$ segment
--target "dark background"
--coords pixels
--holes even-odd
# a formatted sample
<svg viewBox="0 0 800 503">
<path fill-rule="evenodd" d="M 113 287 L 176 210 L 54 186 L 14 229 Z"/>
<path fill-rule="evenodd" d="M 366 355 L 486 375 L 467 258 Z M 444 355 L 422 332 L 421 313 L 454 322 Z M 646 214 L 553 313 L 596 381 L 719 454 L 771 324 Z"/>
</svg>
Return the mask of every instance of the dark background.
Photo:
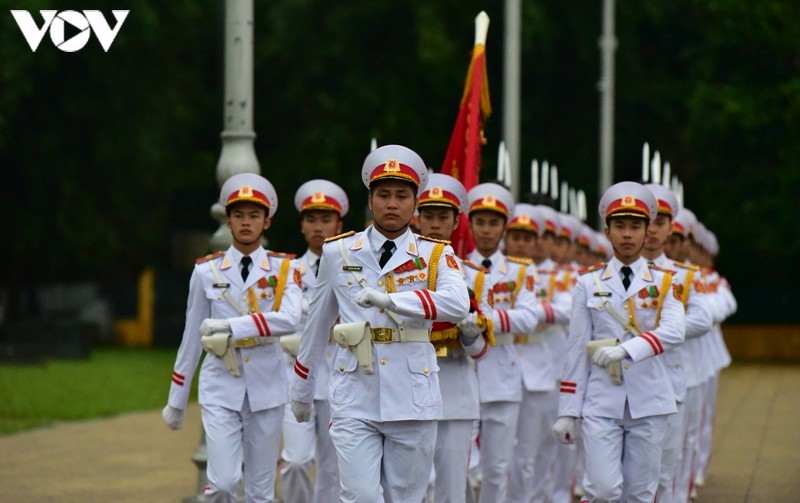
<svg viewBox="0 0 800 503">
<path fill-rule="evenodd" d="M 6 265 L 0 285 L 7 293 L 10 319 L 36 315 L 30 305 L 31 289 L 51 284 L 89 281 L 112 298 L 115 316 L 131 316 L 135 308 L 136 278 L 147 265 L 157 269 L 157 319 L 173 318 L 168 338 L 177 340 L 193 258 L 179 253 L 189 236 L 209 235 L 218 227 L 208 211 L 218 195 L 214 172 L 221 147 L 223 91 L 223 2 L 118 0 L 0 2 L 0 204 Z M 718 238 L 721 251 L 716 265 L 731 283 L 740 306 L 731 323 L 797 323 L 799 299 L 795 268 L 800 255 L 797 197 L 800 186 L 800 3 L 795 1 L 687 0 L 651 2 L 617 0 L 615 181 L 639 179 L 642 143 L 649 142 L 685 184 L 685 203 Z M 441 165 L 457 112 L 473 42 L 475 16 L 484 9 L 491 19 L 487 44 L 488 77 L 494 110 L 486 125 L 481 181 L 493 178 L 502 127 L 503 1 L 369 1 L 280 0 L 255 3 L 255 146 L 262 173 L 274 183 L 281 201 L 269 235 L 272 250 L 303 252 L 303 243 L 293 202 L 294 191 L 308 178 L 327 177 L 347 189 L 352 207 L 344 228 L 362 227 L 366 194 L 359 170 L 371 139 L 413 147 L 432 167 Z M 534 157 L 558 165 L 560 178 L 587 192 L 589 223 L 596 221 L 598 150 L 601 1 L 523 0 L 521 147 L 521 187 L 529 187 L 529 164 Z M 113 24 L 112 9 L 131 10 L 109 52 L 103 52 L 94 35 L 83 50 L 68 54 L 56 49 L 47 35 L 33 54 L 8 10 L 26 8 L 40 24 L 39 9 L 100 9 Z"/>
</svg>

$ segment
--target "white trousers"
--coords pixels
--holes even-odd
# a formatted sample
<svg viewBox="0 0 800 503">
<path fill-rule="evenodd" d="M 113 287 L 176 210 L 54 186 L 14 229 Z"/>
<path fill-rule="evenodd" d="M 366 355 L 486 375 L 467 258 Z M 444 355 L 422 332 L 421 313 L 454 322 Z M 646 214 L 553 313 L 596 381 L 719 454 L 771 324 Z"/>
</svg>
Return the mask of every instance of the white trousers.
<svg viewBox="0 0 800 503">
<path fill-rule="evenodd" d="M 520 402 L 483 402 L 480 406 L 481 423 L 480 430 L 480 465 L 482 478 L 478 503 L 497 503 L 505 500 L 509 475 L 519 416 Z"/>
<path fill-rule="evenodd" d="M 467 479 L 470 451 L 472 442 L 473 420 L 466 419 L 464 420 L 443 420 L 438 422 L 438 428 L 434 458 L 435 475 L 434 484 L 434 503 L 466 503 Z"/>
<path fill-rule="evenodd" d="M 304 423 L 297 422 L 290 408 L 286 407 L 283 424 L 283 448 L 281 455 L 284 465 L 280 472 L 283 498 L 284 503 L 317 503 L 338 502 L 340 493 L 336 453 L 329 435 L 330 415 L 329 403 L 325 400 L 315 400 L 311 420 Z M 316 458 L 316 482 L 312 482 L 309 472 Z"/>
<path fill-rule="evenodd" d="M 586 473 L 584 481 L 585 499 L 590 502 L 600 502 L 653 503 L 658 485 L 663 441 L 666 432 L 667 416 L 661 415 L 632 419 L 626 403 L 624 419 L 616 419 L 597 417 L 584 417 L 582 423 L 582 439 L 584 447 Z"/>
<path fill-rule="evenodd" d="M 577 479 L 578 473 L 578 452 L 577 448 L 580 444 L 580 441 L 573 444 L 565 444 L 557 442 L 555 456 L 551 465 L 552 486 L 550 500 L 554 503 L 573 503 L 573 489 Z"/>
<path fill-rule="evenodd" d="M 375 503 L 381 501 L 381 487 L 385 503 L 418 503 L 423 500 L 432 469 L 438 421 L 429 420 L 395 421 L 387 422 L 363 420 L 354 418 L 333 418 L 330 435 L 337 453 L 341 491 L 341 501 L 345 503 Z"/>
<path fill-rule="evenodd" d="M 688 387 L 684 398 L 683 429 L 683 441 L 681 459 L 676 475 L 673 500 L 685 503 L 689 501 L 696 467 L 699 438 L 702 416 L 702 400 L 705 383 L 696 386 Z"/>
<path fill-rule="evenodd" d="M 551 427 L 558 419 L 558 406 L 559 394 L 558 390 L 546 391 L 531 391 L 523 390 L 523 394 L 516 433 L 516 444 L 513 449 L 513 458 L 509 475 L 508 490 L 506 499 L 507 503 L 547 503 L 552 485 L 551 468 L 556 452 L 557 441 Z"/>
<path fill-rule="evenodd" d="M 715 410 L 718 391 L 719 375 L 718 371 L 708 380 L 702 405 L 703 409 L 701 428 L 699 434 L 699 441 L 695 477 L 700 477 L 704 479 L 708 469 L 708 464 L 711 453 Z"/>
<path fill-rule="evenodd" d="M 250 410 L 249 402 L 246 397 L 241 411 L 237 411 L 214 405 L 201 404 L 201 416 L 206 437 L 207 457 L 207 477 L 210 485 L 204 490 L 205 501 L 211 503 L 235 503 L 237 499 L 237 486 L 242 478 L 242 463 L 245 471 L 244 483 L 246 502 L 251 503 L 269 503 L 274 501 L 276 470 L 279 451 L 281 424 L 284 413 L 284 406 L 254 412 Z"/>
<path fill-rule="evenodd" d="M 677 501 L 674 494 L 677 475 L 681 464 L 681 460 L 683 452 L 683 437 L 685 408 L 683 402 L 677 402 L 678 413 L 669 415 L 667 421 L 667 430 L 665 435 L 661 461 L 661 470 L 656 502 L 660 503 L 673 503 Z"/>
</svg>

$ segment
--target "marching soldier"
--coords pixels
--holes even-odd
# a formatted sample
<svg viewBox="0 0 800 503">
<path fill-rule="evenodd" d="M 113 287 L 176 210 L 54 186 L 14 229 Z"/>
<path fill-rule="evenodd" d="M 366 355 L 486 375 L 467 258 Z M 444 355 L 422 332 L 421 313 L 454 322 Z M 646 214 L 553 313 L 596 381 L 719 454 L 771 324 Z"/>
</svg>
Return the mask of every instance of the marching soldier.
<svg viewBox="0 0 800 503">
<path fill-rule="evenodd" d="M 339 500 L 340 491 L 335 450 L 329 436 L 330 412 L 328 401 L 328 378 L 337 346 L 334 342 L 330 342 L 325 350 L 324 370 L 318 373 L 312 417 L 308 422 L 299 423 L 290 409 L 286 408 L 283 425 L 283 448 L 281 456 L 284 464 L 281 470 L 281 485 L 284 503 L 330 502 Z M 282 345 L 289 355 L 290 370 L 293 374 L 295 360 L 316 280 L 324 240 L 342 232 L 342 219 L 349 211 L 349 202 L 346 194 L 340 186 L 327 180 L 315 179 L 302 184 L 295 194 L 294 203 L 300 215 L 300 228 L 308 246 L 307 252 L 297 260 L 303 286 L 303 318 L 297 335 L 280 338 Z M 316 483 L 312 486 L 309 470 L 316 457 Z"/>
<path fill-rule="evenodd" d="M 558 231 L 556 211 L 546 206 L 523 204 L 515 205 L 514 215 L 507 225 L 505 241 L 507 254 L 532 260 L 532 274 L 534 278 L 534 291 L 538 304 L 535 309 L 539 324 L 535 332 L 516 334 L 515 344 L 522 374 L 522 399 L 510 474 L 507 502 L 525 501 L 540 502 L 549 501 L 551 466 L 555 460 L 557 443 L 550 430 L 558 417 L 559 383 L 565 341 L 564 331 L 571 309 L 571 297 L 561 286 L 560 274 L 556 269 L 556 263 L 550 258 Z M 528 250 L 515 244 L 528 240 L 534 245 Z"/>
<path fill-rule="evenodd" d="M 331 435 L 337 454 L 343 502 L 376 502 L 384 495 L 388 502 L 421 502 L 432 470 L 437 422 L 443 415 L 435 350 L 428 340 L 433 321 L 461 322 L 468 314 L 469 299 L 462 271 L 449 244 L 415 235 L 408 229 L 419 196 L 425 188 L 428 174 L 422 158 L 406 147 L 386 144 L 370 153 L 362 165 L 362 178 L 369 191 L 368 205 L 375 222 L 364 231 L 348 233 L 328 240 L 323 247 L 317 283 L 296 364 L 291 391 L 292 409 L 298 421 L 309 421 L 317 374 L 323 371 L 322 359 L 332 326 L 339 316 L 339 323 L 333 327 L 333 337 L 342 347 L 336 355 L 330 380 Z"/>
<path fill-rule="evenodd" d="M 442 394 L 443 408 L 443 417 L 439 420 L 434 458 L 434 502 L 439 503 L 464 503 L 466 499 L 468 466 L 473 430 L 473 422 L 479 419 L 479 406 L 478 383 L 473 361 L 478 360 L 484 356 L 489 348 L 489 341 L 481 336 L 485 330 L 485 319 L 476 332 L 465 334 L 455 324 L 447 322 L 434 322 L 430 339 L 436 350 L 441 390 L 459 390 Z M 458 226 L 460 214 L 467 206 L 467 193 L 462 184 L 452 176 L 436 173 L 429 175 L 427 187 L 420 197 L 418 205 L 420 231 L 422 235 L 446 241 Z"/>
<path fill-rule="evenodd" d="M 704 335 L 710 330 L 712 322 L 707 296 L 702 292 L 696 290 L 693 279 L 698 273 L 699 268 L 689 264 L 670 260 L 664 253 L 664 246 L 672 233 L 673 219 L 681 212 L 677 197 L 670 189 L 660 184 L 646 184 L 645 186 L 656 196 L 658 207 L 657 217 L 649 224 L 645 245 L 642 254 L 647 261 L 665 269 L 672 270 L 678 292 L 686 314 L 685 343 L 665 352 L 658 357 L 665 360 L 666 366 L 676 397 L 677 414 L 669 416 L 666 436 L 662 454 L 661 473 L 657 495 L 657 501 L 665 503 L 679 502 L 682 498 L 676 498 L 675 492 L 688 494 L 688 483 L 685 491 L 681 491 L 681 485 L 676 481 L 680 472 L 683 447 L 686 415 L 684 405 L 687 394 L 687 385 L 689 374 L 695 372 L 694 355 L 689 354 L 691 340 Z"/>
<path fill-rule="evenodd" d="M 675 397 L 662 359 L 652 357 L 683 343 L 685 319 L 683 308 L 669 272 L 646 263 L 641 254 L 645 241 L 647 227 L 657 213 L 656 197 L 641 184 L 622 181 L 606 190 L 599 204 L 599 212 L 606 222 L 606 235 L 612 243 L 615 256 L 609 263 L 600 263 L 583 271 L 574 290 L 568 349 L 564 366 L 558 419 L 553 428 L 558 440 L 572 443 L 576 436 L 576 422 L 581 417 L 581 436 L 585 457 L 585 501 L 630 502 L 652 503 L 658 486 L 661 455 L 668 415 L 676 413 Z"/>
<path fill-rule="evenodd" d="M 491 322 L 496 345 L 477 364 L 480 401 L 480 465 L 482 476 L 479 501 L 497 503 L 505 500 L 522 395 L 522 377 L 519 359 L 514 344 L 514 333 L 534 333 L 537 325 L 536 302 L 534 291 L 535 278 L 529 260 L 505 256 L 500 249 L 500 242 L 515 205 L 513 195 L 502 186 L 494 183 L 484 183 L 473 187 L 468 193 L 470 227 L 476 247 L 464 263 L 467 282 L 474 292 L 481 310 Z M 470 328 L 478 324 L 474 319 L 469 322 Z"/>
<path fill-rule="evenodd" d="M 173 372 L 168 404 L 161 413 L 169 427 L 176 430 L 181 427 L 194 373 L 204 348 L 209 354 L 203 361 L 199 378 L 199 399 L 208 455 L 207 472 L 209 484 L 203 491 L 205 500 L 211 502 L 235 502 L 237 485 L 242 477 L 242 463 L 246 467 L 245 495 L 248 502 L 274 502 L 275 474 L 278 457 L 281 423 L 287 396 L 288 382 L 278 338 L 296 331 L 300 322 L 302 295 L 299 271 L 293 267 L 291 257 L 266 250 L 261 245 L 262 235 L 268 228 L 277 208 L 278 198 L 271 183 L 259 175 L 247 173 L 232 176 L 221 186 L 220 201 L 225 207 L 233 241 L 229 249 L 199 259 L 191 276 L 185 327 Z"/>
</svg>

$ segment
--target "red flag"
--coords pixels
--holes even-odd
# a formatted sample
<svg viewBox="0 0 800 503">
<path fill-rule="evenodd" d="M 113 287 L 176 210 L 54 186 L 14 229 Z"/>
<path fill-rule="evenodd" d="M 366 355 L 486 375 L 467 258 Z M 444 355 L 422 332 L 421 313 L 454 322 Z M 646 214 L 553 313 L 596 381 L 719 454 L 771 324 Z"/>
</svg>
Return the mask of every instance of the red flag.
<svg viewBox="0 0 800 503">
<path fill-rule="evenodd" d="M 485 43 L 489 20 L 485 12 L 481 12 L 475 19 L 476 30 L 475 43 L 456 122 L 450 140 L 441 173 L 450 175 L 462 182 L 467 191 L 478 184 L 481 161 L 480 150 L 487 143 L 483 133 L 483 122 L 491 113 L 491 108 L 485 62 Z M 459 225 L 450 238 L 457 256 L 464 258 L 475 246 L 469 231 L 468 218 L 462 213 Z"/>
</svg>

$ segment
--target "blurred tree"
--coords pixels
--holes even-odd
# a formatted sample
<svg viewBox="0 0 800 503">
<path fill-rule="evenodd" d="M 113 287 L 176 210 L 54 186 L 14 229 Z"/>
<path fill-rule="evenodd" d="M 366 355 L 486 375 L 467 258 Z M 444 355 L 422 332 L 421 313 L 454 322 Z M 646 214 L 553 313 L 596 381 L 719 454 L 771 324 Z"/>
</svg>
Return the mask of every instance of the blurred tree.
<svg viewBox="0 0 800 503">
<path fill-rule="evenodd" d="M 110 0 L 28 1 L 24 5 L 39 22 L 38 9 L 124 9 L 131 12 L 107 54 L 94 38 L 78 53 L 59 52 L 46 36 L 36 53 L 31 52 L 8 10 L 20 8 L 15 1 L 0 0 L 0 119 L 0 176 L 9 262 L 16 265 L 0 280 L 2 288 L 29 283 L 91 278 L 106 282 L 135 277 L 145 264 L 167 265 L 172 233 L 187 229 L 214 232 L 209 210 L 216 196 L 215 168 L 221 147 L 223 2 L 127 0 L 124 6 Z M 763 295 L 764 280 L 741 263 L 791 264 L 800 258 L 800 239 L 794 219 L 795 195 L 800 188 L 797 133 L 800 126 L 800 25 L 800 5 L 791 0 L 639 2 L 617 0 L 617 35 L 615 180 L 639 178 L 642 142 L 659 151 L 686 185 L 687 204 L 720 239 L 720 267 L 736 288 L 742 321 L 798 321 L 794 306 L 800 301 L 788 273 L 769 278 L 770 296 Z M 485 9 L 491 18 L 487 47 L 488 78 L 495 112 L 487 123 L 482 180 L 493 178 L 502 125 L 503 1 L 443 0 L 433 2 L 280 0 L 255 4 L 255 144 L 262 171 L 277 187 L 281 203 L 270 236 L 272 249 L 302 252 L 293 195 L 300 183 L 317 176 L 333 179 L 349 192 L 352 209 L 346 227 L 362 227 L 367 194 L 360 180 L 360 167 L 373 136 L 379 144 L 400 143 L 414 147 L 436 171 L 442 161 L 457 112 L 472 44 L 475 14 Z M 558 164 L 561 178 L 586 191 L 591 222 L 597 195 L 599 39 L 601 29 L 600 2 L 523 1 L 521 148 L 521 187 L 529 187 L 528 167 L 532 158 Z"/>
</svg>

